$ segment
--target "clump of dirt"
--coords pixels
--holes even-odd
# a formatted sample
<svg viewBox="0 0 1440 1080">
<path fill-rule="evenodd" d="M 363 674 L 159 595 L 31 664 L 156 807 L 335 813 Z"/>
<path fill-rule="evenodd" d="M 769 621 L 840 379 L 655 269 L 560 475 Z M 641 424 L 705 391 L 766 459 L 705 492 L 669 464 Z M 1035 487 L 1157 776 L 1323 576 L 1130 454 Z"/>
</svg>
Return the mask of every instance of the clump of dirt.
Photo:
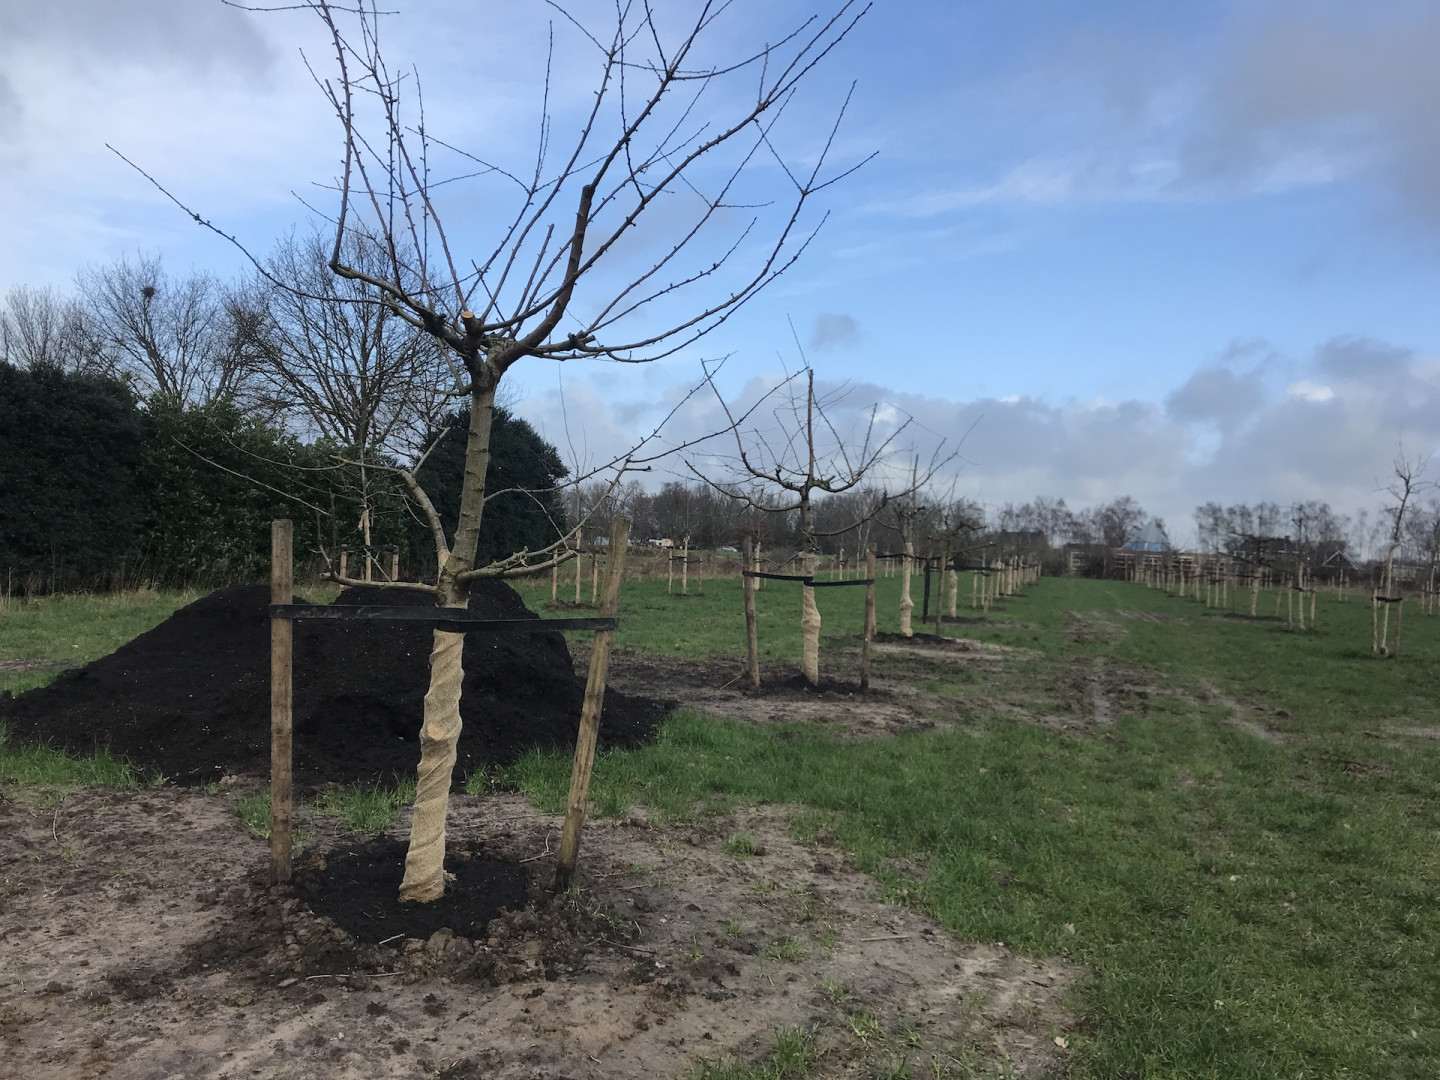
<svg viewBox="0 0 1440 1080">
<path fill-rule="evenodd" d="M 269 766 L 269 587 L 241 586 L 218 591 L 182 609 L 164 623 L 100 660 L 63 674 L 52 684 L 14 698 L 0 696 L 0 719 L 15 736 L 85 752 L 100 745 L 179 784 L 207 783 L 227 774 L 266 774 Z M 411 772 L 419 758 L 419 736 L 432 634 L 424 624 L 384 620 L 296 621 L 294 625 L 294 754 L 296 783 L 303 787 L 382 779 Z M 508 634 L 473 632 L 466 634 L 461 712 L 464 723 L 455 774 L 457 786 L 483 765 L 509 763 L 528 749 L 573 746 L 585 690 L 561 633 Z M 600 744 L 629 747 L 649 738 L 668 711 L 668 703 L 612 691 L 606 693 Z M 500 582 L 483 582 L 472 591 L 468 609 L 483 618 L 537 619 L 513 589 Z M 341 593 L 335 604 L 426 606 L 434 600 L 420 591 L 354 588 Z"/>
</svg>

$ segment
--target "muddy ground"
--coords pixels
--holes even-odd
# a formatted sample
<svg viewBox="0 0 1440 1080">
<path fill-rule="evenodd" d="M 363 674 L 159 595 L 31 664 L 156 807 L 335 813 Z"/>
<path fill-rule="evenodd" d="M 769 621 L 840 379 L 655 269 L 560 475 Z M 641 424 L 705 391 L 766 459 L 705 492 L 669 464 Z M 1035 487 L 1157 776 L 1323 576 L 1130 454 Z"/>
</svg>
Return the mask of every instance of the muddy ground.
<svg viewBox="0 0 1440 1080">
<path fill-rule="evenodd" d="M 577 889 L 557 897 L 550 889 L 560 822 L 515 796 L 454 797 L 450 832 L 451 910 L 420 918 L 393 902 L 405 819 L 376 840 L 356 837 L 331 818 L 306 817 L 309 834 L 291 886 L 268 887 L 266 844 L 244 832 L 234 803 L 258 778 L 231 775 L 216 788 L 73 792 L 56 803 L 31 790 L 0 803 L 0 1075 L 33 1078 L 570 1077 L 683 1077 L 705 1062 L 762 1060 L 786 1027 L 809 1031 L 819 1054 L 813 1076 L 929 1075 L 1042 1077 L 1062 1068 L 1066 1035 L 1080 1020 L 1062 1006 L 1076 969 L 1015 955 L 1001 943 L 966 943 L 923 914 L 883 902 L 878 886 L 821 837 L 810 843 L 791 838 L 785 808 L 748 809 L 686 825 L 649 823 L 642 813 L 587 825 Z M 842 679 L 820 694 L 797 688 L 784 668 L 767 669 L 764 694 L 743 692 L 734 663 L 687 663 L 621 653 L 613 666 L 618 690 L 673 698 L 709 713 L 757 723 L 810 719 L 832 724 L 839 738 L 871 738 L 952 722 L 953 704 L 924 690 L 926 672 L 983 671 L 1006 661 L 1002 645 L 878 644 L 873 691 L 862 695 Z M 489 922 L 485 903 L 506 910 Z"/>
</svg>

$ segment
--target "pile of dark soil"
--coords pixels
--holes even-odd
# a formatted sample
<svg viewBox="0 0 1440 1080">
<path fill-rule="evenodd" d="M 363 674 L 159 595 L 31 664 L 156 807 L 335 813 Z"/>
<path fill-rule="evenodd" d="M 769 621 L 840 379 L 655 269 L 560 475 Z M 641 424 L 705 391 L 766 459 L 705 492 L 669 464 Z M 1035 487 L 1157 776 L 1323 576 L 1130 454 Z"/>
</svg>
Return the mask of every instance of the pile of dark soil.
<svg viewBox="0 0 1440 1080">
<path fill-rule="evenodd" d="M 269 774 L 269 587 L 241 586 L 218 591 L 175 613 L 169 620 L 108 656 L 16 698 L 0 697 L 0 720 L 14 737 L 85 752 L 101 746 L 180 785 L 210 782 L 226 774 Z M 294 625 L 294 755 L 296 783 L 302 787 L 388 778 L 412 773 L 419 758 L 419 738 L 432 632 L 425 624 L 384 620 L 296 621 Z M 577 674 L 560 633 L 506 634 L 472 632 L 466 635 L 457 784 L 479 767 L 510 762 L 530 748 L 573 747 L 583 699 L 584 672 Z M 669 709 L 666 703 L 607 690 L 601 725 L 601 746 L 631 746 L 649 737 Z M 473 590 L 469 606 L 474 614 L 497 619 L 535 618 L 515 591 L 501 582 L 484 582 Z M 348 589 L 335 603 L 427 606 L 429 594 L 400 590 Z"/>
</svg>

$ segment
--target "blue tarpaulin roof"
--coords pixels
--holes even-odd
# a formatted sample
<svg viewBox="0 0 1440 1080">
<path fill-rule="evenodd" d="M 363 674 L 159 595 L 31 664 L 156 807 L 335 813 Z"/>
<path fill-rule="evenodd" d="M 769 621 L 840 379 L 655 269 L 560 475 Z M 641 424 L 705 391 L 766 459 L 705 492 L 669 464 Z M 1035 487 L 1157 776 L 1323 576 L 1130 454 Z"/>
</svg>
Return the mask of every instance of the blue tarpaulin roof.
<svg viewBox="0 0 1440 1080">
<path fill-rule="evenodd" d="M 1150 523 L 1140 529 L 1136 534 L 1124 544 L 1122 550 L 1145 552 L 1161 552 L 1170 550 L 1171 546 L 1162 526 L 1158 520 L 1152 519 Z"/>
</svg>

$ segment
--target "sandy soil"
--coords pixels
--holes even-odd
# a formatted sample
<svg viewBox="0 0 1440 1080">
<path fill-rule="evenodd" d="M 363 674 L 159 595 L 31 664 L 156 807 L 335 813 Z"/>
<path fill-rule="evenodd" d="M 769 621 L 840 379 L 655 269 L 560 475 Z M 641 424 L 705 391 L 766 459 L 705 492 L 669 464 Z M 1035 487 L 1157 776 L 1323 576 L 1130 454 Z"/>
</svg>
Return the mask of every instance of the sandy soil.
<svg viewBox="0 0 1440 1080">
<path fill-rule="evenodd" d="M 820 1056 L 815 1076 L 884 1076 L 904 1062 L 915 1076 L 1047 1075 L 1062 1066 L 1066 1033 L 1080 1022 L 1061 1003 L 1078 970 L 1016 955 L 1000 943 L 966 943 L 914 910 L 884 902 L 876 884 L 824 841 L 796 842 L 784 808 L 745 809 L 695 825 L 655 825 L 639 816 L 587 825 L 578 889 L 555 897 L 550 889 L 559 822 L 514 796 L 456 797 L 452 812 L 452 860 L 499 860 L 522 874 L 527 900 L 469 937 L 444 929 L 424 937 L 385 933 L 386 906 L 353 907 L 338 924 L 314 898 L 341 862 L 365 857 L 365 842 L 318 818 L 290 887 L 265 885 L 266 845 L 243 832 L 231 794 L 160 788 L 143 792 L 82 791 L 45 806 L 37 795 L 0 804 L 0 1076 L 48 1078 L 539 1077 L 597 1078 L 682 1075 L 702 1061 L 761 1059 L 774 1044 L 776 1030 L 796 1025 L 811 1031 Z M 781 687 L 756 696 L 722 684 L 735 672 L 621 657 L 615 668 L 622 685 L 649 684 L 708 711 L 760 722 L 811 716 L 833 720 L 850 737 L 874 737 L 933 722 L 933 706 L 906 687 L 901 654 L 887 663 L 902 675 L 865 696 L 838 690 L 811 696 Z M 937 662 L 992 664 L 994 647 L 953 649 Z M 755 854 L 737 858 L 737 835 Z"/>
</svg>

